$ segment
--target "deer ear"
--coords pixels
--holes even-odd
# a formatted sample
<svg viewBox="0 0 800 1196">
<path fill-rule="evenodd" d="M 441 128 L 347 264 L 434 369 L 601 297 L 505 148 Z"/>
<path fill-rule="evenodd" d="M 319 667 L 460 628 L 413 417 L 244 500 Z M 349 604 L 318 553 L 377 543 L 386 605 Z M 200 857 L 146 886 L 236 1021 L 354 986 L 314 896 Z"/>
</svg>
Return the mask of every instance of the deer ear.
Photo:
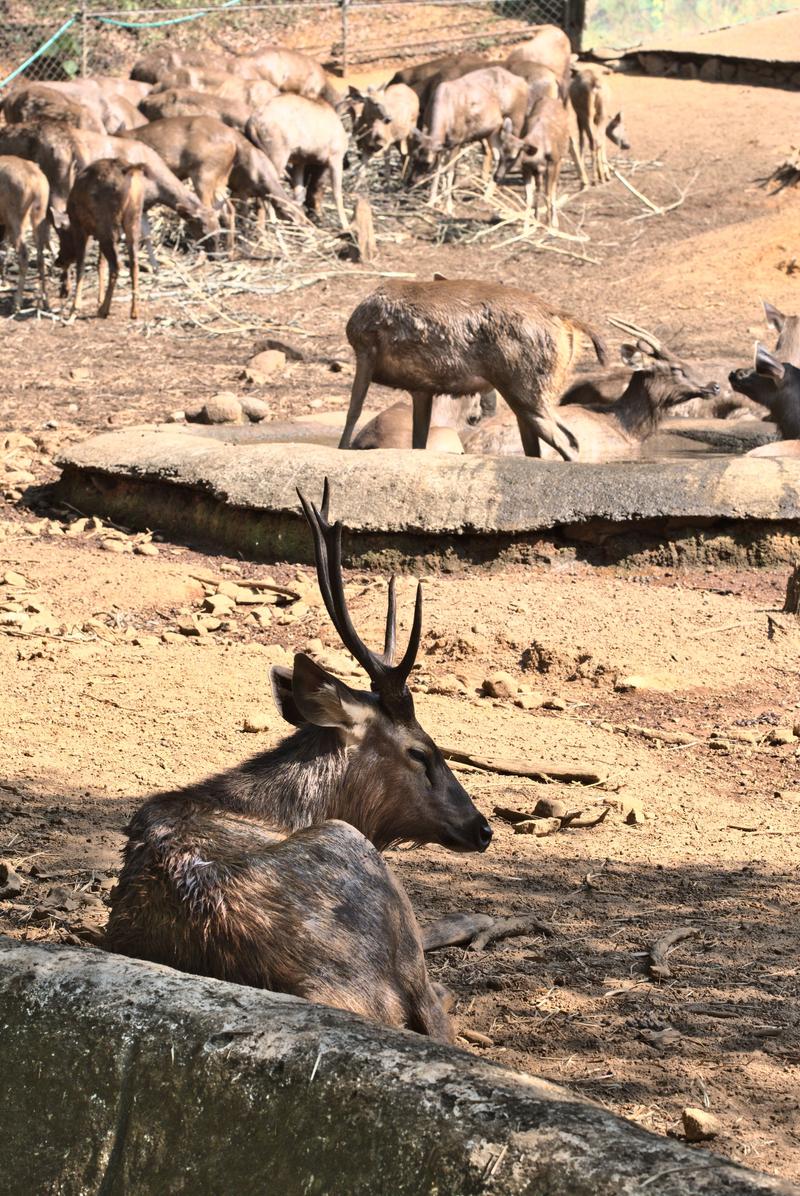
<svg viewBox="0 0 800 1196">
<path fill-rule="evenodd" d="M 620 347 L 620 355 L 624 364 L 632 368 L 638 368 L 641 364 L 641 353 L 637 345 L 629 343 L 623 343 Z"/>
<path fill-rule="evenodd" d="M 303 720 L 316 726 L 337 728 L 357 736 L 375 713 L 375 706 L 366 695 L 359 694 L 305 655 L 299 652 L 295 657 L 292 678 L 293 705 Z"/>
<path fill-rule="evenodd" d="M 762 300 L 766 321 L 774 330 L 780 333 L 783 329 L 787 317 L 768 301 Z"/>
<path fill-rule="evenodd" d="M 755 370 L 760 375 L 770 377 L 777 383 L 783 379 L 785 371 L 784 367 L 764 346 L 757 342 L 755 347 L 754 360 Z"/>
<path fill-rule="evenodd" d="M 270 672 L 270 676 L 273 696 L 277 709 L 284 720 L 295 726 L 305 725 L 306 721 L 301 714 L 294 699 L 292 683 L 292 670 L 279 666 L 273 666 Z"/>
</svg>

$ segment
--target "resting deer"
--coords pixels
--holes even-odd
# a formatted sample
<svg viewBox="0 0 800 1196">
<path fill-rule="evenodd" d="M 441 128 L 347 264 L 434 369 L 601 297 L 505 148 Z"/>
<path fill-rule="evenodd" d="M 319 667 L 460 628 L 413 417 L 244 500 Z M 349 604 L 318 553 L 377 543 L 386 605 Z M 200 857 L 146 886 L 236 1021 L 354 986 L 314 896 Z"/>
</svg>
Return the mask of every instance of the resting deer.
<svg viewBox="0 0 800 1196">
<path fill-rule="evenodd" d="M 634 370 L 623 393 L 616 401 L 592 406 L 573 403 L 560 409 L 559 418 L 576 438 L 580 446 L 578 460 L 585 462 L 599 462 L 634 459 L 640 456 L 644 444 L 657 430 L 669 410 L 692 399 L 707 400 L 718 396 L 720 388 L 716 381 L 701 383 L 687 364 L 673 355 L 650 334 L 642 333 L 634 343 L 622 346 L 623 359 L 627 365 L 642 357 L 651 359 L 647 367 Z M 486 421 L 464 440 L 466 453 L 507 454 L 520 453 L 522 449 L 517 428 L 501 415 Z M 543 455 L 551 459 L 557 456 L 552 450 L 545 449 Z M 640 332 L 632 324 L 627 329 L 635 334 Z"/>
<path fill-rule="evenodd" d="M 183 790 L 153 796 L 131 819 L 121 876 L 114 894 L 106 944 L 108 949 L 194 973 L 286 993 L 342 1008 L 397 1028 L 408 1028 L 446 1042 L 454 1039 L 451 1023 L 426 971 L 418 925 L 404 890 L 379 853 L 397 841 L 435 842 L 458 851 L 484 851 L 492 831 L 417 720 L 407 681 L 420 645 L 422 603 L 419 585 L 410 640 L 401 660 L 395 665 L 395 593 L 390 581 L 384 652 L 369 651 L 355 630 L 345 600 L 341 561 L 341 522 L 328 523 L 328 482 L 320 510 L 300 496 L 314 539 L 319 588 L 335 629 L 370 679 L 370 692 L 355 691 L 302 653 L 295 656 L 293 669 L 272 669 L 273 691 L 281 715 L 298 729 L 275 748 L 230 771 Z"/>
<path fill-rule="evenodd" d="M 358 304 L 347 323 L 346 334 L 356 356 L 356 370 L 340 449 L 349 448 L 371 382 L 411 392 L 413 403 L 412 448 L 424 450 L 430 426 L 433 397 L 439 394 L 459 396 L 496 389 L 515 414 L 526 455 L 541 456 L 540 439 L 553 446 L 566 461 L 574 458 L 579 445 L 554 412 L 582 333 L 590 338 L 601 363 L 606 359 L 603 340 L 583 322 L 556 310 L 530 292 L 489 282 L 439 279 L 429 282 L 389 281 Z"/>
<path fill-rule="evenodd" d="M 767 408 L 770 420 L 776 423 L 782 440 L 796 440 L 800 438 L 800 369 L 788 360 L 784 361 L 757 342 L 755 346 L 753 368 L 738 369 L 730 373 L 729 380 L 734 390 Z"/>
</svg>

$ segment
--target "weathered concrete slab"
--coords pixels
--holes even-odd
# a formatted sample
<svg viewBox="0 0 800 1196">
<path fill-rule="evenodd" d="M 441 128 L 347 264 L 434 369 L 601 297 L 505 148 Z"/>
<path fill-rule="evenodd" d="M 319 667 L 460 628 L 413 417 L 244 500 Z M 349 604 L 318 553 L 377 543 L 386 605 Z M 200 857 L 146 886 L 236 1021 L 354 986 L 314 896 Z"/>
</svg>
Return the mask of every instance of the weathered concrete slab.
<svg viewBox="0 0 800 1196">
<path fill-rule="evenodd" d="M 498 551 L 499 539 L 557 533 L 594 541 L 649 526 L 663 538 L 667 528 L 715 524 L 741 529 L 765 523 L 782 536 L 800 534 L 800 461 L 716 456 L 652 463 L 570 464 L 509 457 L 480 457 L 401 451 L 344 452 L 311 444 L 277 444 L 204 435 L 172 425 L 131 429 L 103 434 L 71 448 L 62 458 L 60 493 L 78 509 L 110 514 L 128 523 L 196 535 L 258 555 L 303 558 L 309 548 L 296 497 L 296 486 L 318 496 L 327 475 L 335 486 L 335 510 L 364 550 L 379 549 L 378 537 L 404 538 L 413 553 L 412 538 L 455 544 L 476 537 L 484 540 L 483 554 Z M 799 545 L 790 543 L 786 554 L 793 557 Z"/>
<path fill-rule="evenodd" d="M 653 1135 L 550 1083 L 489 1065 L 464 1052 L 299 1000 L 184 974 L 92 950 L 24 944 L 0 937 L 0 1021 L 4 1096 L 0 1132 L 0 1172 L 5 1192 L 70 1196 L 151 1196 L 155 1193 L 206 1193 L 223 1196 L 446 1196 L 637 1196 L 647 1190 L 662 1196 L 797 1196 L 798 1188 Z"/>
</svg>

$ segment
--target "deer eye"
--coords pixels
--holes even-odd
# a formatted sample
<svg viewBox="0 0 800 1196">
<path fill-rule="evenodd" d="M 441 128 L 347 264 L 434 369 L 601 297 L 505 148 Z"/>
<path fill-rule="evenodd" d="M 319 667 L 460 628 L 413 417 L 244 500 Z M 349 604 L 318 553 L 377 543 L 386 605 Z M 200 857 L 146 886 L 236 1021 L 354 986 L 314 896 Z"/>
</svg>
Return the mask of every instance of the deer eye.
<svg viewBox="0 0 800 1196">
<path fill-rule="evenodd" d="M 408 748 L 408 754 L 412 759 L 421 764 L 427 769 L 429 765 L 429 760 L 425 751 L 415 747 Z"/>
</svg>

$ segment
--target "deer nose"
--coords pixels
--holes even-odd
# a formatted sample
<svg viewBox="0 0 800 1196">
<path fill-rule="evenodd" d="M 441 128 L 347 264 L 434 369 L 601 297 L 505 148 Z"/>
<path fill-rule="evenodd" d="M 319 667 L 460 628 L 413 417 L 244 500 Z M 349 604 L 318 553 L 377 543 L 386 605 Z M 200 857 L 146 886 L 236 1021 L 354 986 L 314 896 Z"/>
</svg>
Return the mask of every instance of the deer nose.
<svg viewBox="0 0 800 1196">
<path fill-rule="evenodd" d="M 494 833 L 485 818 L 481 818 L 477 830 L 476 837 L 478 845 L 478 850 L 482 852 L 486 850 L 490 844 Z"/>
</svg>

